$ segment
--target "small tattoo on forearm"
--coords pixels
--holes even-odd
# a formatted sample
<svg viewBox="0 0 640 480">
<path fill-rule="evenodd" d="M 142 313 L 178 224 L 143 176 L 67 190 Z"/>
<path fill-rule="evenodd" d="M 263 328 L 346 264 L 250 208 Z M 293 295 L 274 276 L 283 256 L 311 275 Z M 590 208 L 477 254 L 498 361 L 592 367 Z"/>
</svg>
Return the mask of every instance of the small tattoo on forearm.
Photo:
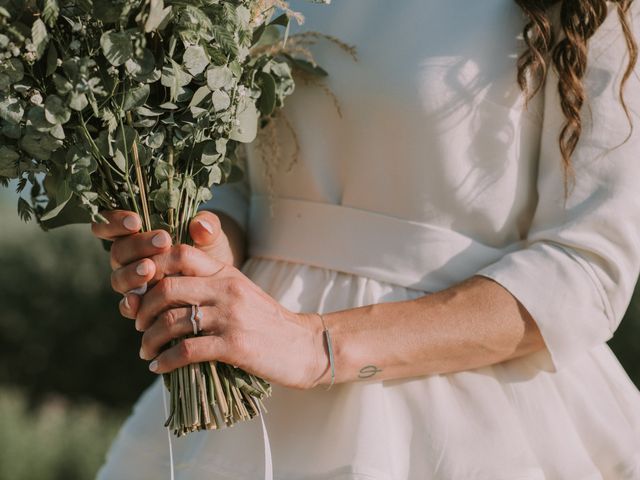
<svg viewBox="0 0 640 480">
<path fill-rule="evenodd" d="M 360 369 L 359 373 L 358 378 L 363 379 L 369 378 L 373 376 L 377 373 L 382 372 L 382 369 L 380 369 L 374 365 L 367 365 Z"/>
</svg>

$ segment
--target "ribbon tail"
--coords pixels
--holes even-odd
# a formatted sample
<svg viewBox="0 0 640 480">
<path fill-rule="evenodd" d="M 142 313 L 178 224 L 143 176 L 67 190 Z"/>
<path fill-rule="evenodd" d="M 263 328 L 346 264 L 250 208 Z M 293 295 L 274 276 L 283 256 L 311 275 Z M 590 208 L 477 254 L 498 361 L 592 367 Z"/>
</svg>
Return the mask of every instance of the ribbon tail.
<svg viewBox="0 0 640 480">
<path fill-rule="evenodd" d="M 273 480 L 273 471 L 272 458 L 270 444 L 268 435 L 265 423 L 263 418 L 264 414 L 259 402 L 256 402 L 258 406 L 258 410 L 260 411 L 260 417 L 262 426 L 264 443 L 265 463 L 265 480 Z"/>
<path fill-rule="evenodd" d="M 168 443 L 169 454 L 170 468 L 170 480 L 175 480 L 175 473 L 172 442 L 170 427 L 166 427 Z M 166 387 L 161 383 L 161 388 L 165 418 L 166 419 L 169 415 L 166 396 Z"/>
</svg>

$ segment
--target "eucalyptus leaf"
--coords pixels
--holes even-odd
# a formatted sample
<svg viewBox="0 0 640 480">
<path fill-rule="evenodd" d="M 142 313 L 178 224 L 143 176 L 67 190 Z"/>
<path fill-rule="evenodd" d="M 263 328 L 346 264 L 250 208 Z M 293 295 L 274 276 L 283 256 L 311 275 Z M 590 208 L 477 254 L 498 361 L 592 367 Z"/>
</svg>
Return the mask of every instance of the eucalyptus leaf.
<svg viewBox="0 0 640 480">
<path fill-rule="evenodd" d="M 176 209 L 179 204 L 180 192 L 177 188 L 169 189 L 168 187 L 164 187 L 157 191 L 153 201 L 155 208 L 161 212 L 165 212 L 170 209 Z"/>
<path fill-rule="evenodd" d="M 235 84 L 233 74 L 230 69 L 226 66 L 211 66 L 207 71 L 206 75 L 208 87 L 213 91 L 224 88 L 230 88 Z"/>
<path fill-rule="evenodd" d="M 64 140 L 66 137 L 63 126 L 60 124 L 56 124 L 51 128 L 49 132 L 51 136 L 59 140 Z"/>
<path fill-rule="evenodd" d="M 261 90 L 261 94 L 258 100 L 257 105 L 262 115 L 267 116 L 272 114 L 276 105 L 276 82 L 273 76 L 268 73 L 260 72 L 258 75 L 258 80 Z"/>
<path fill-rule="evenodd" d="M 51 157 L 51 153 L 62 145 L 61 141 L 54 138 L 47 133 L 38 132 L 32 130 L 22 137 L 20 144 L 21 148 L 35 159 L 44 161 L 49 159 Z"/>
<path fill-rule="evenodd" d="M 85 109 L 89 104 L 89 102 L 86 94 L 73 91 L 70 95 L 69 100 L 69 107 L 74 110 L 81 111 Z"/>
<path fill-rule="evenodd" d="M 155 167 L 154 172 L 154 176 L 159 183 L 165 182 L 164 181 L 175 176 L 175 167 L 169 163 L 162 160 L 158 160 Z"/>
<path fill-rule="evenodd" d="M 195 182 L 191 176 L 188 176 L 184 178 L 182 187 L 183 187 L 187 195 L 191 198 L 195 198 L 197 194 L 197 186 Z"/>
<path fill-rule="evenodd" d="M 47 210 L 41 217 L 41 221 L 47 221 L 52 219 L 58 215 L 64 208 L 67 204 L 71 198 L 72 195 L 70 191 L 68 197 L 61 202 L 56 205 L 49 205 Z"/>
<path fill-rule="evenodd" d="M 237 120 L 237 124 L 233 126 L 229 136 L 230 139 L 243 143 L 250 143 L 255 139 L 257 132 L 259 113 L 254 103 L 251 99 L 244 97 L 239 103 L 236 115 Z"/>
<path fill-rule="evenodd" d="M 216 145 L 214 141 L 206 141 L 202 146 L 200 162 L 204 165 L 208 166 L 216 163 L 220 160 L 222 156 L 217 150 Z"/>
<path fill-rule="evenodd" d="M 71 115 L 71 111 L 65 104 L 61 98 L 56 95 L 48 95 L 45 101 L 44 108 L 45 117 L 51 124 L 64 124 L 69 121 Z"/>
<path fill-rule="evenodd" d="M 127 161 L 122 151 L 118 149 L 119 150 L 116 150 L 113 157 L 113 161 L 117 168 L 122 172 L 127 173 Z"/>
<path fill-rule="evenodd" d="M 162 30 L 166 25 L 170 17 L 172 7 L 170 6 L 165 8 L 163 0 L 150 0 L 150 12 L 144 26 L 144 32 L 150 32 L 156 30 Z"/>
<path fill-rule="evenodd" d="M 18 124 L 22 119 L 25 111 L 24 107 L 24 103 L 21 99 L 13 97 L 7 97 L 0 99 L 0 118 L 10 123 L 14 124 Z"/>
<path fill-rule="evenodd" d="M 147 145 L 152 149 L 158 149 L 162 147 L 164 143 L 165 139 L 165 134 L 164 130 L 158 130 L 151 133 L 147 138 Z"/>
<path fill-rule="evenodd" d="M 12 139 L 16 139 L 16 140 L 20 138 L 22 134 L 22 128 L 20 124 L 16 123 L 3 122 L 1 130 L 0 128 L 0 133 L 6 137 Z"/>
<path fill-rule="evenodd" d="M 209 63 L 209 59 L 203 47 L 199 45 L 192 45 L 187 48 L 184 53 L 183 58 L 184 67 L 191 75 L 195 76 L 203 72 Z"/>
<path fill-rule="evenodd" d="M 125 63 L 125 67 L 128 73 L 135 77 L 136 79 L 145 77 L 152 73 L 155 67 L 155 59 L 152 51 L 146 48 L 142 50 L 142 54 L 128 59 Z"/>
<path fill-rule="evenodd" d="M 216 90 L 211 94 L 211 98 L 214 111 L 217 112 L 225 110 L 230 107 L 231 101 L 229 95 L 225 91 L 221 90 Z"/>
<path fill-rule="evenodd" d="M 8 146 L 2 145 L 0 148 L 0 176 L 11 178 L 14 178 L 17 174 L 16 162 L 21 157 L 17 152 Z"/>
<path fill-rule="evenodd" d="M 24 65 L 19 59 L 15 58 L 11 58 L 0 63 L 0 73 L 7 75 L 11 84 L 17 83 L 23 79 L 24 75 Z"/>
<path fill-rule="evenodd" d="M 122 111 L 130 111 L 135 109 L 144 105 L 147 100 L 149 96 L 150 91 L 150 87 L 147 83 L 138 87 L 131 89 L 126 92 L 122 106 Z"/>
<path fill-rule="evenodd" d="M 222 171 L 219 165 L 215 164 L 210 166 L 207 169 L 209 173 L 208 181 L 209 185 L 218 184 L 221 182 L 222 178 Z"/>
<path fill-rule="evenodd" d="M 52 79 L 57 91 L 61 95 L 65 95 L 72 90 L 73 86 L 69 80 L 63 76 L 54 72 L 52 75 Z"/>
<path fill-rule="evenodd" d="M 211 91 L 207 86 L 201 86 L 194 93 L 188 106 L 190 107 L 197 106 L 206 98 L 210 95 Z"/>
<path fill-rule="evenodd" d="M 103 33 L 100 39 L 100 46 L 105 57 L 113 66 L 119 66 L 123 64 L 133 56 L 133 47 L 130 35 L 125 32 L 109 31 Z"/>
</svg>

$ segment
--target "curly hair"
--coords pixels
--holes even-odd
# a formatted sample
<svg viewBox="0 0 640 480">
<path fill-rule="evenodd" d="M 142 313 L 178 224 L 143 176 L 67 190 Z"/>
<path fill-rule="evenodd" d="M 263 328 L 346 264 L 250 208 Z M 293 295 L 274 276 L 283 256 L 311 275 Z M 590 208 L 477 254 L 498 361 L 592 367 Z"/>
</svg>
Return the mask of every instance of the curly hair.
<svg viewBox="0 0 640 480">
<path fill-rule="evenodd" d="M 523 37 L 527 47 L 518 60 L 517 80 L 520 87 L 525 93 L 527 102 L 541 89 L 550 66 L 558 73 L 558 88 L 561 107 L 565 120 L 559 136 L 559 141 L 564 177 L 565 199 L 566 201 L 569 178 L 575 179 L 571 159 L 582 132 L 582 124 L 580 112 L 585 100 L 585 89 L 583 80 L 587 67 L 588 56 L 587 43 L 606 19 L 608 12 L 608 0 L 515 0 L 524 13 L 528 20 L 524 28 Z M 631 4 L 635 0 L 611 0 L 615 6 L 629 54 L 628 63 L 620 84 L 619 98 L 631 126 L 631 116 L 624 99 L 623 89 L 626 82 L 631 75 L 638 59 L 638 47 L 632 31 L 629 17 Z M 558 25 L 554 25 L 551 16 L 552 7 L 559 7 Z M 556 42 L 553 26 L 560 28 L 564 34 L 564 38 Z"/>
</svg>

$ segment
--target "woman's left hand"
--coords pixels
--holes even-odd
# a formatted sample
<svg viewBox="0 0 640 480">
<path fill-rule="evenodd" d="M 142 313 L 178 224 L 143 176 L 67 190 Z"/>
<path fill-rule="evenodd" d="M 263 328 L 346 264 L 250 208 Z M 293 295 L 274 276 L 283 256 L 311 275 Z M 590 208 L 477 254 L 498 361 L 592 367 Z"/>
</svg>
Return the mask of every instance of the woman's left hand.
<svg viewBox="0 0 640 480">
<path fill-rule="evenodd" d="M 314 387 L 328 366 L 323 342 L 321 322 L 317 315 L 291 312 L 280 304 L 233 266 L 213 259 L 197 249 L 184 245 L 177 245 L 168 251 L 152 257 L 158 276 L 163 277 L 138 302 L 134 302 L 123 314 L 136 320 L 136 328 L 144 333 L 142 338 L 141 359 L 154 359 L 149 368 L 156 373 L 165 373 L 188 364 L 216 360 L 239 367 L 268 381 L 292 388 L 305 389 Z M 185 339 L 162 352 L 163 347 L 171 341 L 193 333 L 191 305 L 199 305 L 201 335 Z M 163 276 L 162 271 L 179 272 L 187 276 Z M 133 283 L 135 279 L 118 278 L 123 283 Z"/>
</svg>

